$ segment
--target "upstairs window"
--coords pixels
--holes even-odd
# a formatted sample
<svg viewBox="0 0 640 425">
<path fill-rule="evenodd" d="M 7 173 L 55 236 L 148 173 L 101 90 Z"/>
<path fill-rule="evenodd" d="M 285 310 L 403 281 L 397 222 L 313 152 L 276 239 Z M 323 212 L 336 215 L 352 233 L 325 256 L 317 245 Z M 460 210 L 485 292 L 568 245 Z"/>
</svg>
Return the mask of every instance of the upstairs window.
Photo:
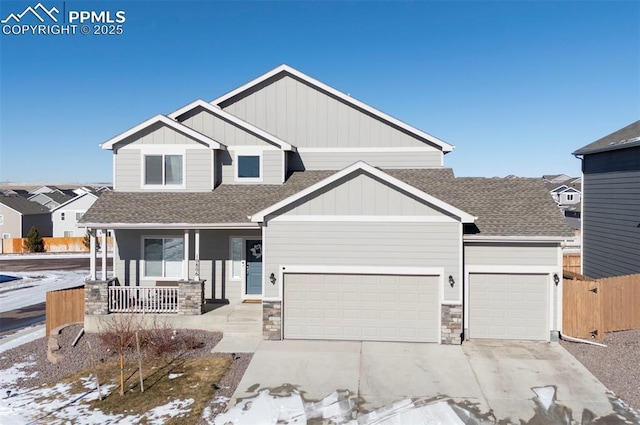
<svg viewBox="0 0 640 425">
<path fill-rule="evenodd" d="M 61 221 L 65 221 L 65 213 L 63 212 L 61 212 L 60 217 Z"/>
<path fill-rule="evenodd" d="M 574 195 L 572 194 L 567 194 L 567 200 L 569 201 L 573 201 L 574 197 Z"/>
<path fill-rule="evenodd" d="M 76 221 L 79 221 L 82 217 L 84 213 L 82 212 L 77 212 L 75 213 Z"/>
<path fill-rule="evenodd" d="M 261 155 L 238 155 L 237 157 L 236 176 L 237 180 L 252 181 L 250 180 L 258 181 L 262 181 L 261 164 Z"/>
<path fill-rule="evenodd" d="M 164 186 L 173 185 L 183 185 L 183 155 L 166 155 L 145 155 L 144 185 L 160 185 Z"/>
</svg>

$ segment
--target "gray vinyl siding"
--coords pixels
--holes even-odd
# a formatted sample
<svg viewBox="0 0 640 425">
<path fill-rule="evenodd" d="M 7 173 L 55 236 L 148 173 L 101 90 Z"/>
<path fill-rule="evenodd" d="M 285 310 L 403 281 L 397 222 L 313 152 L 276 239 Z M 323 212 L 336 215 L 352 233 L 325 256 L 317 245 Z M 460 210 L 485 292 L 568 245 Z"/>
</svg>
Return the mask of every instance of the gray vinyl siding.
<svg viewBox="0 0 640 425">
<path fill-rule="evenodd" d="M 142 156 L 147 153 L 143 150 L 130 148 L 114 151 L 115 159 L 115 190 L 132 192 L 143 191 L 160 191 L 167 190 L 173 192 L 182 192 L 186 191 L 191 192 L 208 191 L 212 190 L 213 163 L 211 150 L 199 148 L 193 149 L 186 149 L 186 154 L 182 161 L 185 168 L 185 174 L 186 184 L 184 189 L 178 189 L 174 187 L 166 189 L 160 186 L 148 189 L 143 189 L 142 185 L 143 161 Z M 159 154 L 159 152 L 150 152 L 147 154 Z"/>
<path fill-rule="evenodd" d="M 438 151 L 434 150 L 432 151 L 398 152 L 288 152 L 289 167 L 289 171 L 320 170 L 340 170 L 358 161 L 363 161 L 373 166 L 388 169 L 419 168 L 438 168 L 442 166 L 442 154 Z"/>
<path fill-rule="evenodd" d="M 3 224 L 0 224 L 0 239 L 3 233 L 9 233 L 11 238 L 17 238 L 22 237 L 21 215 L 15 211 L 7 207 L 3 204 L 0 204 L 0 213 L 3 217 Z"/>
<path fill-rule="evenodd" d="M 595 278 L 640 273 L 640 197 L 640 147 L 631 148 L 586 155 L 583 159 L 583 202 L 582 206 L 583 246 L 583 274 Z"/>
<path fill-rule="evenodd" d="M 558 267 L 562 265 L 558 263 L 558 244 L 491 243 L 477 243 L 465 242 L 464 248 L 465 256 L 465 266 L 541 266 Z"/>
<path fill-rule="evenodd" d="M 418 199 L 368 175 L 362 173 L 345 181 L 339 180 L 327 186 L 320 194 L 316 192 L 294 203 L 290 209 L 286 210 L 286 215 L 339 215 L 344 216 L 353 215 L 376 216 L 439 216 L 444 214 L 428 205 L 423 201 Z M 283 214 L 284 210 L 278 213 Z"/>
<path fill-rule="evenodd" d="M 241 301 L 241 281 L 229 279 L 230 257 L 230 236 L 250 236 L 261 239 L 260 231 L 234 230 L 202 230 L 200 234 L 200 277 L 205 280 L 205 298 L 217 301 L 225 301 L 233 304 Z M 183 236 L 185 232 L 177 230 L 115 230 L 116 249 L 114 270 L 121 284 L 136 286 L 155 286 L 155 280 L 141 279 L 140 272 L 142 252 L 142 236 Z M 190 277 L 194 277 L 195 267 L 194 255 L 195 249 L 195 242 L 194 231 L 190 231 L 190 262 L 189 273 Z"/>
<path fill-rule="evenodd" d="M 429 146 L 424 141 L 347 104 L 337 98 L 316 89 L 288 75 L 281 78 L 264 84 L 244 97 L 230 100 L 221 105 L 223 109 L 246 121 L 299 147 L 392 147 L 407 146 L 422 147 Z M 440 150 L 434 146 L 434 151 Z"/>
<path fill-rule="evenodd" d="M 234 124 L 214 115 L 207 111 L 198 108 L 194 113 L 181 119 L 181 123 L 227 146 L 250 146 L 271 144 L 244 129 Z"/>
<path fill-rule="evenodd" d="M 395 267 L 443 267 L 445 276 L 451 275 L 459 282 L 460 258 L 459 223 L 393 223 L 331 222 L 288 222 L 270 221 L 266 228 L 265 252 L 265 277 L 273 273 L 278 277 L 280 266 L 304 265 L 327 266 L 372 266 Z M 444 296 L 447 301 L 459 301 L 459 287 L 451 288 L 447 283 L 444 287 Z M 279 297 L 280 282 L 266 285 L 266 297 Z"/>
<path fill-rule="evenodd" d="M 262 155 L 262 180 L 259 184 L 283 184 L 283 155 L 281 150 L 266 150 L 253 152 L 245 151 L 238 152 L 230 149 L 229 151 L 221 153 L 219 162 L 218 163 L 221 168 L 222 183 L 227 184 L 256 184 L 256 182 L 250 182 L 236 181 L 235 176 L 235 167 L 234 163 L 238 154 L 243 155 Z"/>
</svg>

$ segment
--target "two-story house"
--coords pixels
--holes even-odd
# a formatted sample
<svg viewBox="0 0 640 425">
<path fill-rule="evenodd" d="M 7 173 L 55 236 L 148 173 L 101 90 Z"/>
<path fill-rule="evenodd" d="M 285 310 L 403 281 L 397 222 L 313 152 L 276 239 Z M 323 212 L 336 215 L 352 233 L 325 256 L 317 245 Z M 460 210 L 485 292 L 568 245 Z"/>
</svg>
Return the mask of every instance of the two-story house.
<svg viewBox="0 0 640 425">
<path fill-rule="evenodd" d="M 152 287 L 181 282 L 201 283 L 208 301 L 235 303 L 251 300 L 262 302 L 264 338 L 405 341 L 460 343 L 463 338 L 493 338 L 549 341 L 561 330 L 562 259 L 561 243 L 573 235 L 540 179 L 455 178 L 452 170 L 444 166 L 444 156 L 453 150 L 453 146 L 335 89 L 284 64 L 209 103 L 199 99 L 167 115 L 157 115 L 100 145 L 113 153 L 114 191 L 103 194 L 80 220 L 88 228 L 115 231 L 114 274 L 123 286 Z M 105 257 L 101 271 L 93 254 L 91 274 L 93 284 L 106 280 Z M 524 194 L 517 204 L 510 200 L 514 189 Z"/>
<path fill-rule="evenodd" d="M 575 151 L 573 155 L 581 159 L 583 176 L 582 226 L 582 273 L 593 278 L 598 278 L 640 273 L 640 121 L 636 121 Z"/>
</svg>

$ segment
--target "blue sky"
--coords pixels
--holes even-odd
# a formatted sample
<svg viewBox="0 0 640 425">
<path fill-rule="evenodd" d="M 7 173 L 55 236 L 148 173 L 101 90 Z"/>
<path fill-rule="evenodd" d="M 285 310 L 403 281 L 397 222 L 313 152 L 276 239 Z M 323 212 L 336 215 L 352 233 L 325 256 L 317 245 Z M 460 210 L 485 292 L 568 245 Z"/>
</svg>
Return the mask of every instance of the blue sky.
<svg viewBox="0 0 640 425">
<path fill-rule="evenodd" d="M 134 1 L 128 2 L 42 1 L 45 7 L 63 10 L 126 11 L 122 35 L 0 35 L 0 181 L 37 182 L 111 182 L 112 166 L 110 151 L 102 151 L 97 145 L 158 113 L 168 113 L 198 98 L 212 100 L 284 62 L 391 115 L 457 146 L 445 159 L 445 165 L 453 168 L 457 176 L 504 176 L 510 174 L 533 177 L 548 173 L 580 174 L 580 163 L 571 152 L 640 118 L 640 2 L 516 1 L 494 2 L 244 2 Z M 37 1 L 1 1 L 0 19 L 36 5 Z"/>
</svg>

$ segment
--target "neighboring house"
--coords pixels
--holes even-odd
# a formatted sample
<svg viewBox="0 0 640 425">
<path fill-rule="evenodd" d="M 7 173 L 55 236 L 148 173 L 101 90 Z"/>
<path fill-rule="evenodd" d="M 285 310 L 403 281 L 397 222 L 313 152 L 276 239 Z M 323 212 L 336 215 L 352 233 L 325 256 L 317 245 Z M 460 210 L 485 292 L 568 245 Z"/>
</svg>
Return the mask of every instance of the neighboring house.
<svg viewBox="0 0 640 425">
<path fill-rule="evenodd" d="M 582 273 L 590 277 L 597 278 L 629 274 L 640 273 L 640 120 L 577 150 L 572 154 L 582 159 L 582 180 L 583 188 L 582 211 Z"/>
<path fill-rule="evenodd" d="M 574 235 L 540 179 L 455 178 L 452 170 L 444 167 L 444 155 L 452 151 L 453 146 L 287 66 L 283 65 L 209 103 L 198 100 L 166 116 L 158 115 L 100 145 L 114 154 L 114 191 L 103 194 L 79 221 L 82 227 L 115 231 L 114 274 L 123 285 L 154 287 L 182 281 L 203 284 L 208 301 L 238 303 L 247 300 L 262 301 L 264 338 L 405 341 L 460 343 L 462 338 L 493 338 L 549 341 L 562 329 L 562 244 Z M 90 285 L 106 285 L 106 256 L 99 281 L 93 252 Z M 526 194 L 517 203 L 512 201 L 513 190 Z"/>
<path fill-rule="evenodd" d="M 26 237 L 32 226 L 37 227 L 41 236 L 52 236 L 51 214 L 49 210 L 40 204 L 32 202 L 19 195 L 6 196 L 0 195 L 0 235 L 2 239 L 19 238 Z"/>
<path fill-rule="evenodd" d="M 29 201 L 34 202 L 40 204 L 44 206 L 49 210 L 53 210 L 63 204 L 72 199 L 76 195 L 72 196 L 68 195 L 60 191 L 56 190 L 56 191 L 45 193 L 40 193 L 34 194 L 28 198 Z"/>
<path fill-rule="evenodd" d="M 71 199 L 52 210 L 51 214 L 53 225 L 53 237 L 79 237 L 86 235 L 86 229 L 78 227 L 78 221 L 99 197 L 92 193 L 87 192 L 72 199 Z"/>
<path fill-rule="evenodd" d="M 542 179 L 545 183 L 556 184 L 564 183 L 569 181 L 573 179 L 573 178 L 565 174 L 561 174 L 557 175 L 543 175 Z"/>
</svg>

